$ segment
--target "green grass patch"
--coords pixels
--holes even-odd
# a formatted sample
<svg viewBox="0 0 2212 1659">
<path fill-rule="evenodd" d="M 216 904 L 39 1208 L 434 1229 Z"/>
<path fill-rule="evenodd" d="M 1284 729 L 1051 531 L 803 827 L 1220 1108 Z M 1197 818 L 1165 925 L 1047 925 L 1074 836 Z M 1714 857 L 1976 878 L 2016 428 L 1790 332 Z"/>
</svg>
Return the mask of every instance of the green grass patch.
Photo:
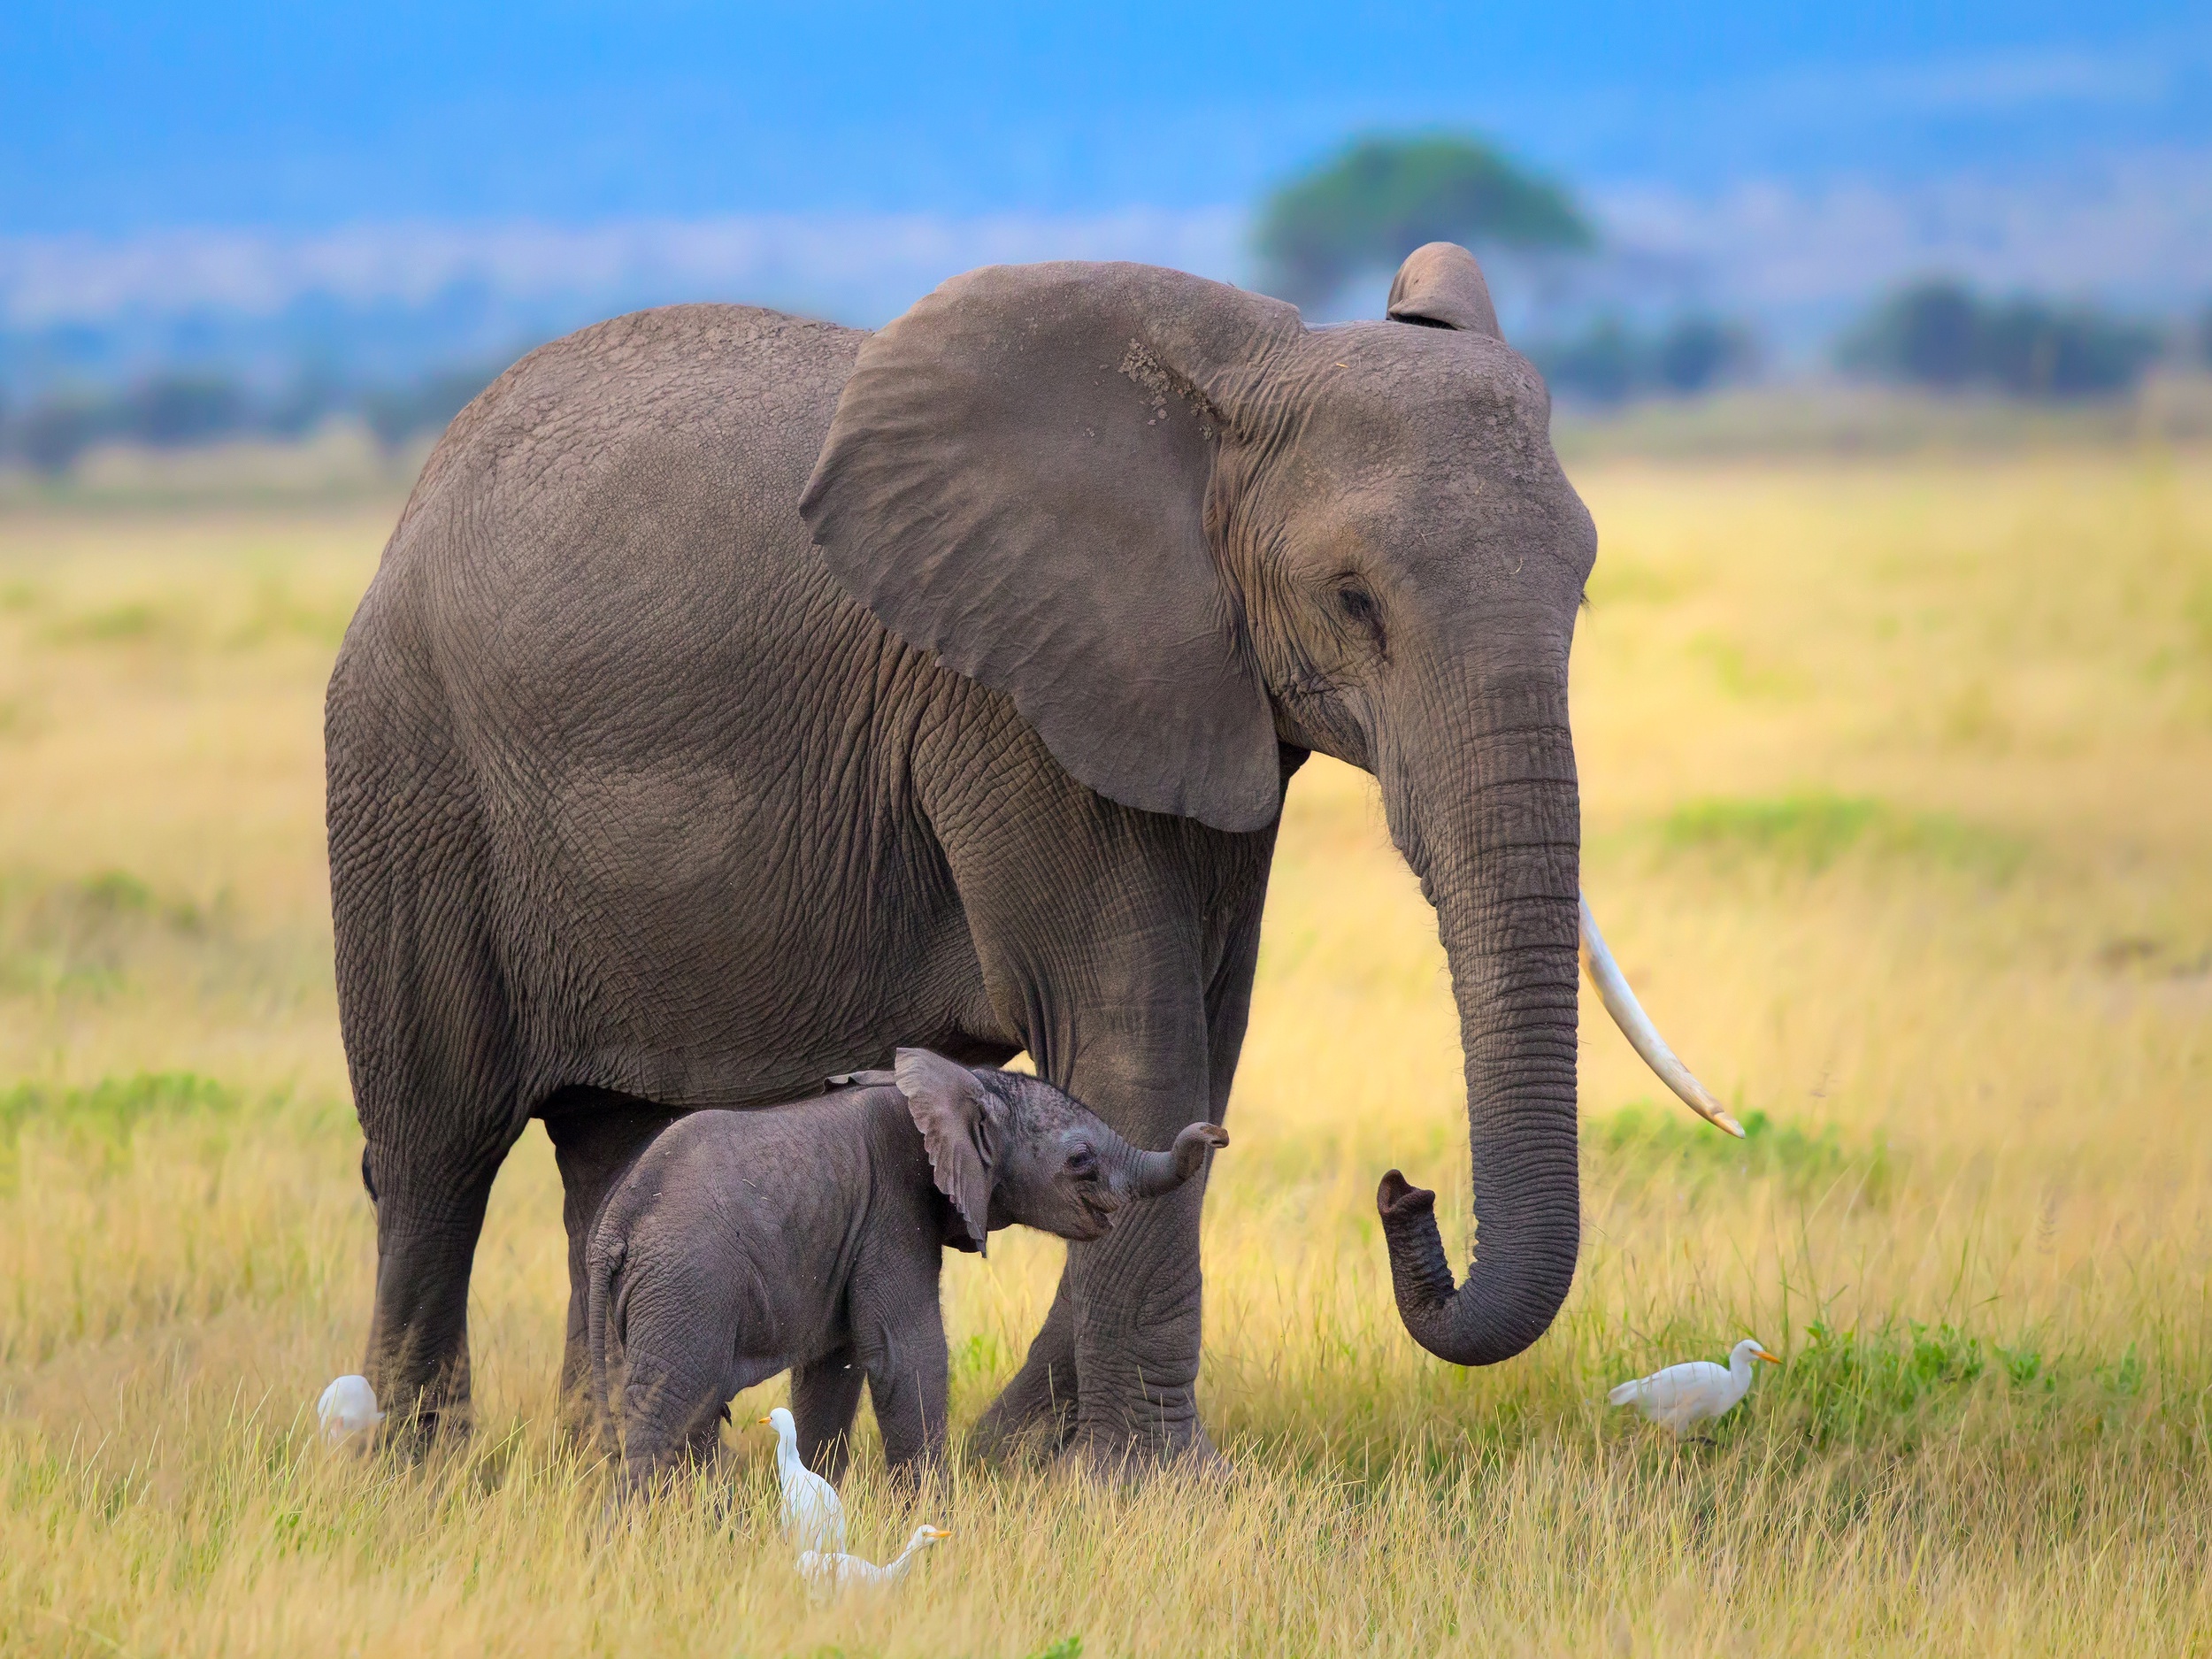
<svg viewBox="0 0 2212 1659">
<path fill-rule="evenodd" d="M 1643 1099 L 1609 1115 L 1586 1118 L 1582 1128 L 1583 1152 L 1594 1176 L 1606 1178 L 1625 1190 L 1662 1183 L 1692 1192 L 1723 1179 L 1772 1181 L 1801 1199 L 1839 1183 L 1850 1183 L 1862 1202 L 1884 1202 L 1897 1177 L 1896 1155 L 1884 1143 L 1848 1148 L 1833 1125 L 1815 1131 L 1755 1110 L 1737 1114 L 1746 1133 L 1740 1141 L 1693 1118 L 1682 1108 Z"/>
<path fill-rule="evenodd" d="M 21 991 L 97 995 L 119 987 L 133 956 L 150 941 L 162 936 L 204 941 L 225 907 L 219 903 L 214 916 L 189 898 L 162 894 L 129 872 L 110 869 L 76 879 L 53 879 L 25 875 L 0 879 L 0 988 Z"/>
<path fill-rule="evenodd" d="M 1860 1444 L 1916 1425 L 1934 1409 L 1955 1404 L 1989 1369 L 1991 1359 L 1981 1340 L 1944 1323 L 1932 1327 L 1916 1321 L 1884 1325 L 1866 1332 L 1840 1331 L 1817 1320 L 1808 1327 L 1806 1343 L 1789 1362 L 1789 1391 L 1815 1446 Z"/>
<path fill-rule="evenodd" d="M 119 1137 L 127 1136 L 136 1124 L 150 1117 L 190 1112 L 229 1112 L 240 1105 L 241 1096 L 226 1084 L 189 1071 L 163 1071 L 104 1079 L 87 1087 L 22 1082 L 0 1093 L 0 1136 L 13 1137 L 27 1121 L 41 1119 L 96 1130 Z"/>
<path fill-rule="evenodd" d="M 1815 875 L 1854 855 L 1907 861 L 2003 881 L 2016 874 L 2027 856 L 2024 841 L 1943 814 L 1909 811 L 1872 797 L 1807 790 L 1770 798 L 1709 798 L 1688 803 L 1670 812 L 1657 826 L 1658 844 L 1669 854 L 1703 856 L 1726 864 L 1760 861 Z"/>
<path fill-rule="evenodd" d="M 174 631 L 174 620 L 154 604 L 142 601 L 128 601 L 57 620 L 43 632 L 45 639 L 58 644 L 98 644 L 142 642 Z"/>
<path fill-rule="evenodd" d="M 150 1120 L 228 1118 L 238 1111 L 242 1097 L 228 1086 L 189 1071 L 163 1071 L 104 1079 L 86 1087 L 25 1082 L 0 1091 L 0 1195 L 13 1193 L 19 1184 L 20 1137 L 25 1128 L 35 1125 L 62 1133 L 90 1168 L 109 1176 L 128 1162 L 134 1130 Z"/>
</svg>

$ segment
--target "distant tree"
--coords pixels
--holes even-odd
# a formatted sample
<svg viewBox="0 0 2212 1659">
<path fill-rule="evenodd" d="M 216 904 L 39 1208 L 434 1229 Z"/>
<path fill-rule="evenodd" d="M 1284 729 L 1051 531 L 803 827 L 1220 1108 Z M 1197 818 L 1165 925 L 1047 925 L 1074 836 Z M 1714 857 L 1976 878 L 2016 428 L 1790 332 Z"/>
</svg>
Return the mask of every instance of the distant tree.
<svg viewBox="0 0 2212 1659">
<path fill-rule="evenodd" d="M 1655 334 L 1643 333 L 1617 315 L 1600 316 L 1578 337 L 1531 342 L 1527 352 L 1555 392 L 1586 403 L 1614 403 L 1647 391 L 1685 396 L 1706 391 L 1756 362 L 1756 342 L 1747 327 L 1711 317 L 1694 314 L 1678 319 Z"/>
<path fill-rule="evenodd" d="M 2162 349 L 2158 330 L 2081 305 L 2062 308 L 2026 296 L 2000 304 L 1985 302 L 1955 280 L 1936 280 L 1911 284 L 1884 301 L 1840 342 L 1837 356 L 1842 366 L 1896 381 L 1952 392 L 1978 384 L 2020 397 L 2079 397 L 2121 393 L 2132 388 Z"/>
<path fill-rule="evenodd" d="M 1445 239 L 1479 246 L 1579 252 L 1596 246 L 1597 234 L 1570 194 L 1561 186 L 1528 173 L 1499 150 L 1477 140 L 1445 134 L 1403 137 L 1371 135 L 1358 139 L 1317 167 L 1277 189 L 1263 204 L 1256 236 L 1266 290 L 1302 305 L 1323 304 L 1363 272 L 1388 270 L 1423 242 Z"/>
<path fill-rule="evenodd" d="M 2160 353 L 2162 342 L 2157 329 L 2111 318 L 2085 306 L 2058 310 L 2032 299 L 2019 299 L 1987 311 L 1982 324 L 1982 364 L 1988 376 L 2009 394 L 2020 396 L 2070 397 L 2119 392 L 2131 388 Z"/>
<path fill-rule="evenodd" d="M 1635 391 L 1647 377 L 1649 350 L 1618 316 L 1601 316 L 1580 335 L 1571 340 L 1532 344 L 1529 355 L 1554 390 L 1587 402 L 1608 403 L 1620 403 Z"/>
<path fill-rule="evenodd" d="M 125 400 L 121 424 L 124 434 L 152 447 L 183 447 L 211 441 L 236 431 L 245 421 L 248 399 L 240 385 L 222 376 L 201 373 L 172 373 L 151 376 L 134 387 Z"/>
<path fill-rule="evenodd" d="M 1843 367 L 1943 389 L 1961 388 L 1974 376 L 1979 355 L 1980 304 L 1964 285 L 1939 278 L 1909 285 L 1885 301 L 1842 341 L 1838 355 Z"/>
<path fill-rule="evenodd" d="M 334 371 L 325 365 L 311 363 L 302 366 L 284 390 L 264 412 L 262 425 L 270 432 L 282 437 L 296 437 L 305 434 L 347 403 L 347 390 Z"/>
</svg>

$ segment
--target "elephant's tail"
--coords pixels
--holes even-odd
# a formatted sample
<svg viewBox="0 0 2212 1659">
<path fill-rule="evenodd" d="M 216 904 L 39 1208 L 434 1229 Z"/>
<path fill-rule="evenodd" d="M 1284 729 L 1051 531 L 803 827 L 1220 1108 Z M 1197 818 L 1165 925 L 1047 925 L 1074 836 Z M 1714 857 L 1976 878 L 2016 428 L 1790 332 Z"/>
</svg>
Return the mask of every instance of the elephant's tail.
<svg viewBox="0 0 2212 1659">
<path fill-rule="evenodd" d="M 590 1413 L 593 1436 L 604 1452 L 618 1453 L 619 1446 L 611 1406 L 609 1381 L 611 1342 L 619 1339 L 612 1333 L 617 1321 L 613 1313 L 614 1282 L 622 1267 L 626 1254 L 625 1240 L 603 1230 L 595 1234 L 588 1249 L 587 1269 L 587 1338 L 589 1363 Z"/>
</svg>

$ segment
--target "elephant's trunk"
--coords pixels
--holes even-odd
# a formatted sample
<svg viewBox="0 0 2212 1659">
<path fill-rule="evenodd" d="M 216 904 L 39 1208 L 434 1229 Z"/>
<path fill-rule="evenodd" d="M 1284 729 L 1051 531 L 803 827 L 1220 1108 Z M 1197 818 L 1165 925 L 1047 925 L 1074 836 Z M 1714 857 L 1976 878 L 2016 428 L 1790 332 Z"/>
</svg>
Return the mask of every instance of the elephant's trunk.
<svg viewBox="0 0 2212 1659">
<path fill-rule="evenodd" d="M 1461 1020 L 1478 1239 L 1468 1279 L 1455 1287 L 1433 1214 L 1434 1194 L 1414 1187 L 1393 1169 L 1377 1194 L 1401 1317 L 1413 1338 L 1437 1356 L 1467 1366 L 1496 1363 L 1520 1353 L 1547 1330 L 1571 1286 L 1580 1241 L 1577 1123 L 1577 987 L 1578 804 L 1562 687 L 1537 692 L 1474 739 L 1465 799 L 1438 807 L 1391 792 L 1394 829 L 1437 909 Z"/>
<path fill-rule="evenodd" d="M 1170 1150 L 1133 1152 L 1132 1161 L 1131 1192 L 1139 1199 L 1157 1198 L 1181 1187 L 1202 1169 L 1209 1151 L 1227 1146 L 1229 1138 L 1225 1129 L 1209 1122 L 1192 1123 L 1179 1133 Z"/>
</svg>

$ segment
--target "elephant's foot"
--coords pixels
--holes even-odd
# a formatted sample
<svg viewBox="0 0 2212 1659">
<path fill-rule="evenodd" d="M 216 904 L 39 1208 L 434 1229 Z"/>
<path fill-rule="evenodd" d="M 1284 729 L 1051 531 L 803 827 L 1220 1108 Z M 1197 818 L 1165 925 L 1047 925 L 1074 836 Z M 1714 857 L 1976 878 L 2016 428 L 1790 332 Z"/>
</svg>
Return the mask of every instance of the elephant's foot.
<svg viewBox="0 0 2212 1659">
<path fill-rule="evenodd" d="M 418 1462 L 436 1448 L 464 1445 L 472 1437 L 474 1424 L 471 1365 L 465 1323 L 453 1322 L 443 1326 L 426 1318 L 395 1342 L 381 1341 L 382 1329 L 373 1329 L 371 1350 L 363 1366 L 384 1417 L 375 1443 L 381 1452 Z"/>
<path fill-rule="evenodd" d="M 1076 1420 L 1064 1443 L 1067 1454 L 1095 1473 L 1143 1473 L 1171 1466 L 1202 1468 L 1225 1463 L 1199 1417 L 1194 1391 L 1188 1387 L 1157 1390 L 1142 1387 L 1133 1376 L 1112 1379 L 1125 1386 L 1087 1386 L 1079 1403 Z"/>
<path fill-rule="evenodd" d="M 410 1462 L 421 1462 L 434 1450 L 465 1446 L 473 1436 L 472 1401 L 465 1375 L 458 1386 L 431 1385 L 409 1394 L 403 1388 L 395 1388 L 388 1397 L 380 1390 L 378 1402 L 385 1415 L 374 1444 L 380 1453 Z"/>
<path fill-rule="evenodd" d="M 969 1442 L 975 1454 L 991 1463 L 1057 1457 L 1073 1461 L 1095 1476 L 1119 1478 L 1174 1466 L 1225 1472 L 1228 1465 L 1203 1428 L 1192 1388 L 1149 1389 L 1133 1372 L 1074 1389 L 1074 1356 L 1052 1354 L 1045 1347 L 1050 1326 L 1033 1347 L 1025 1365 L 979 1421 Z"/>
<path fill-rule="evenodd" d="M 988 1462 L 1000 1463 L 1054 1456 L 1068 1445 L 1075 1431 L 1078 1406 L 1071 1351 L 1056 1363 L 1050 1357 L 1040 1361 L 1038 1348 L 1033 1345 L 1028 1361 L 979 1420 L 970 1437 L 972 1452 Z"/>
<path fill-rule="evenodd" d="M 1164 1473 L 1209 1479 L 1225 1479 L 1232 1469 L 1228 1459 L 1216 1448 L 1201 1425 L 1189 1437 L 1175 1444 L 1157 1436 L 1076 1432 L 1061 1454 L 1063 1463 L 1081 1471 L 1089 1479 L 1109 1483 L 1128 1483 Z"/>
</svg>

